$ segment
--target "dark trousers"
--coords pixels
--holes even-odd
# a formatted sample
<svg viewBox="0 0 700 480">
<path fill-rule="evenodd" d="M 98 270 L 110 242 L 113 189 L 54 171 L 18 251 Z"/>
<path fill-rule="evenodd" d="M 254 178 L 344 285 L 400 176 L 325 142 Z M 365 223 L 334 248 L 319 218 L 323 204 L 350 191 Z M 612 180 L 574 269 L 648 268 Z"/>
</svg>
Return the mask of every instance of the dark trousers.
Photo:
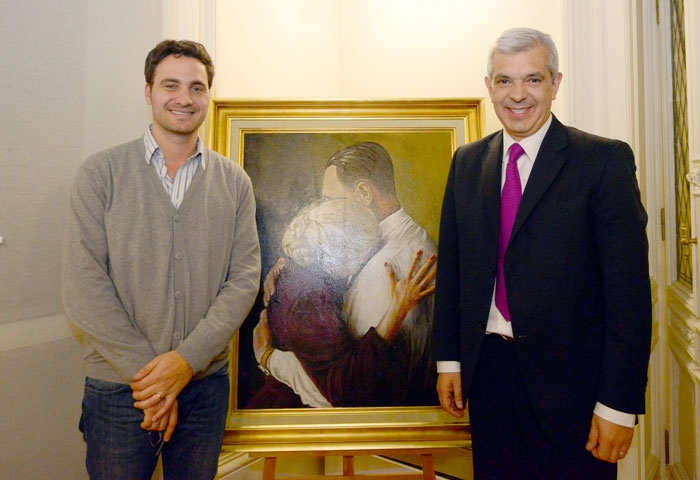
<svg viewBox="0 0 700 480">
<path fill-rule="evenodd" d="M 507 341 L 498 335 L 486 335 L 469 395 L 469 410 L 473 447 L 474 480 L 615 480 L 617 476 L 617 465 L 597 460 L 585 448 L 585 438 L 578 450 L 572 450 L 556 444 L 541 429 L 530 404 L 517 361 L 515 344 Z"/>
</svg>

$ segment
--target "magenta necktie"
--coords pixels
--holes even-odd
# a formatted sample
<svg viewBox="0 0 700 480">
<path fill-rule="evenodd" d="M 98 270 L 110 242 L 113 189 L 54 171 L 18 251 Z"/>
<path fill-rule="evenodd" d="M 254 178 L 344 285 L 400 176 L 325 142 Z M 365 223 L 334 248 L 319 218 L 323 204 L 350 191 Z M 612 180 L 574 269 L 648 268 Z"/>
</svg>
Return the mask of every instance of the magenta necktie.
<svg viewBox="0 0 700 480">
<path fill-rule="evenodd" d="M 520 178 L 517 166 L 517 160 L 523 155 L 524 151 L 520 144 L 515 143 L 510 147 L 509 154 L 509 158 L 506 170 L 506 178 L 502 191 L 500 213 L 500 223 L 498 245 L 498 257 L 495 300 L 496 306 L 507 321 L 511 319 L 507 301 L 504 274 L 504 257 L 511 234 L 514 222 L 522 195 L 522 190 Z"/>
</svg>

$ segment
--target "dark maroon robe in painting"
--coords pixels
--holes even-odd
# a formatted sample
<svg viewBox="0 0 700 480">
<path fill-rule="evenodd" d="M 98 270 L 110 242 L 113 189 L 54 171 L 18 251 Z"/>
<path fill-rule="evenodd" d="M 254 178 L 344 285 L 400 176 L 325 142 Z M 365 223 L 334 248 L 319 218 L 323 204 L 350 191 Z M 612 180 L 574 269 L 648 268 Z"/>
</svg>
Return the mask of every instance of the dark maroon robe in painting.
<svg viewBox="0 0 700 480">
<path fill-rule="evenodd" d="M 391 379 L 394 375 L 400 375 L 402 370 L 386 341 L 372 327 L 360 340 L 353 337 L 342 318 L 342 304 L 347 285 L 342 284 L 319 272 L 306 269 L 290 263 L 281 273 L 276 284 L 276 290 L 268 306 L 268 322 L 272 338 L 272 345 L 279 350 L 293 351 L 319 390 L 334 407 L 387 406 L 392 404 Z M 302 406 L 301 401 L 293 390 L 272 377 L 268 377 L 264 386 L 249 403 L 248 408 L 277 408 Z"/>
</svg>

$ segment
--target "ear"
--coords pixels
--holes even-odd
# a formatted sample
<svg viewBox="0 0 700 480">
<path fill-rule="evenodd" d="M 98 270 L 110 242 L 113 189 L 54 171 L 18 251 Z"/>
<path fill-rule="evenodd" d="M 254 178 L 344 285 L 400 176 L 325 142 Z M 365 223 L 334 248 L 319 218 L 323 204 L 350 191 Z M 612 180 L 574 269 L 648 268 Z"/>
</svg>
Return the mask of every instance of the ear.
<svg viewBox="0 0 700 480">
<path fill-rule="evenodd" d="M 353 195 L 353 199 L 359 203 L 368 207 L 372 206 L 373 198 L 373 192 L 371 187 L 368 182 L 364 181 L 360 181 L 355 185 L 355 190 Z"/>
<path fill-rule="evenodd" d="M 557 93 L 562 80 L 563 76 L 561 72 L 558 72 L 553 82 L 552 96 L 552 100 L 556 99 L 556 95 Z"/>
<path fill-rule="evenodd" d="M 490 97 L 492 97 L 492 85 L 490 80 L 488 76 L 487 76 L 483 78 Z"/>
<path fill-rule="evenodd" d="M 151 105 L 151 87 L 148 83 L 145 85 L 145 89 L 144 92 L 146 101 L 148 105 Z"/>
</svg>

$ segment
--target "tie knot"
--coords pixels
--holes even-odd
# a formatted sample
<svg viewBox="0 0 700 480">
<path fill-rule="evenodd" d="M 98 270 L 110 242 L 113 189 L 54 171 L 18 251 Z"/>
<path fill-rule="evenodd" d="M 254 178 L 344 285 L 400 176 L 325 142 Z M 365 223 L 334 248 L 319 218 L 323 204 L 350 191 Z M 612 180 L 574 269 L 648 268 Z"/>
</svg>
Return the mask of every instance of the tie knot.
<svg viewBox="0 0 700 480">
<path fill-rule="evenodd" d="M 513 143 L 510 148 L 509 153 L 509 163 L 512 163 L 517 162 L 518 159 L 524 154 L 524 150 L 522 146 L 518 143 Z"/>
</svg>

